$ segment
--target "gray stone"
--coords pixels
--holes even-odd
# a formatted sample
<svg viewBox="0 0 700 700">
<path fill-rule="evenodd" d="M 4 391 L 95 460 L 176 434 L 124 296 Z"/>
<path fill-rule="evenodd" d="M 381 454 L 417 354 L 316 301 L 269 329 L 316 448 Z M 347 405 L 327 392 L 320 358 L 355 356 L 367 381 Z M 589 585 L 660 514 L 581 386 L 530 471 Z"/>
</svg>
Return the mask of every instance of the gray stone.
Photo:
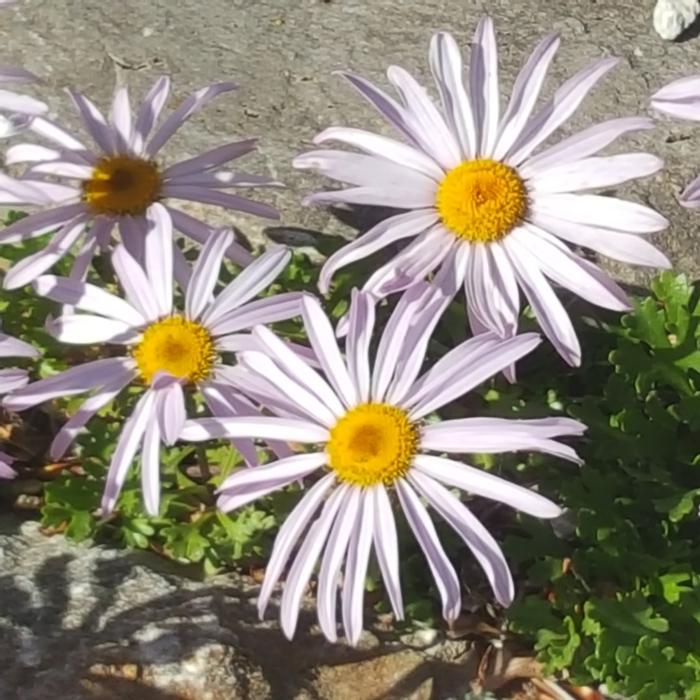
<svg viewBox="0 0 700 700">
<path fill-rule="evenodd" d="M 472 659 L 467 666 L 468 648 L 463 644 L 455 654 L 455 643 L 445 640 L 432 647 L 429 654 L 403 647 L 385 631 L 380 637 L 367 630 L 357 648 L 326 642 L 316 629 L 312 600 L 307 602 L 294 643 L 286 641 L 274 620 L 259 622 L 253 602 L 259 588 L 249 579 L 232 573 L 201 581 L 185 577 L 186 568 L 148 553 L 72 544 L 61 536 L 45 537 L 35 522 L 24 523 L 18 530 L 15 520 L 0 520 L 0 659 L 0 699 L 8 700 L 73 700 L 138 698 L 142 700 L 277 700 L 281 699 L 354 700 L 365 698 L 428 698 L 426 687 L 436 688 L 436 698 L 465 692 L 475 667 Z"/>
<path fill-rule="evenodd" d="M 673 40 L 679 37 L 697 18 L 700 13 L 700 3 L 696 0 L 657 0 L 653 17 L 654 28 L 663 39 Z"/>
<path fill-rule="evenodd" d="M 462 0 L 427 0 L 419 3 L 402 0 L 255 0 L 177 0 L 104 2 L 100 0 L 25 0 L 16 10 L 5 10 L 0 28 L 4 62 L 22 64 L 47 78 L 43 92 L 61 118 L 76 119 L 61 88 L 74 84 L 104 105 L 110 97 L 115 79 L 141 94 L 158 74 L 168 72 L 174 79 L 175 100 L 206 83 L 232 78 L 242 89 L 217 101 L 189 123 L 167 148 L 167 158 L 187 156 L 227 140 L 256 134 L 261 140 L 261 152 L 244 160 L 247 169 L 268 172 L 288 185 L 287 189 L 261 195 L 282 209 L 284 225 L 332 234 L 354 236 L 354 229 L 323 209 L 301 207 L 301 195 L 329 184 L 312 175 L 295 172 L 289 163 L 294 155 L 309 147 L 313 135 L 333 123 L 387 129 L 373 111 L 331 72 L 348 67 L 386 86 L 384 69 L 397 62 L 428 82 L 427 47 L 432 32 L 450 28 L 466 49 L 480 14 L 487 9 L 495 17 L 500 49 L 500 74 L 509 86 L 527 53 L 545 33 L 560 31 L 564 40 L 545 87 L 546 96 L 571 73 L 603 55 L 618 54 L 622 62 L 596 89 L 563 130 L 565 134 L 605 118 L 649 112 L 649 94 L 673 79 L 700 71 L 700 53 L 697 38 L 683 43 L 664 43 L 651 26 L 655 0 L 556 0 L 528 0 L 466 3 Z M 618 189 L 621 194 L 655 206 L 673 222 L 669 231 L 656 238 L 678 268 L 698 277 L 700 267 L 697 213 L 679 208 L 675 197 L 700 169 L 700 126 L 660 117 L 657 130 L 632 136 L 616 147 L 617 152 L 643 148 L 659 154 L 668 162 L 665 173 Z M 267 223 L 215 210 L 212 221 L 237 224 L 257 240 Z M 645 282 L 648 273 L 617 264 L 611 269 L 626 282 Z"/>
</svg>

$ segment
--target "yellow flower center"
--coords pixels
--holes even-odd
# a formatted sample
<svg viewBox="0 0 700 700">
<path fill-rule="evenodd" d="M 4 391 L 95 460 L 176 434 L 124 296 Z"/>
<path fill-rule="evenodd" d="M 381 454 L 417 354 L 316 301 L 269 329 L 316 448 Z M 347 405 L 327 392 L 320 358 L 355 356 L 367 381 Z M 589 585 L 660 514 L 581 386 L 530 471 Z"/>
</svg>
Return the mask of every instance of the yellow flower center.
<svg viewBox="0 0 700 700">
<path fill-rule="evenodd" d="M 332 428 L 326 449 L 330 465 L 340 480 L 362 487 L 382 483 L 389 485 L 407 473 L 418 447 L 418 430 L 403 410 L 391 405 L 379 403 L 365 403 L 350 409 Z"/>
<path fill-rule="evenodd" d="M 172 316 L 153 323 L 144 332 L 141 340 L 133 351 L 140 375 L 145 383 L 150 384 L 158 372 L 165 372 L 189 382 L 204 380 L 210 373 L 216 357 L 214 342 L 209 331 L 201 325 L 180 316 Z"/>
<path fill-rule="evenodd" d="M 91 177 L 82 183 L 83 201 L 97 214 L 126 215 L 142 215 L 151 204 L 158 200 L 161 186 L 161 176 L 157 166 L 154 162 L 130 156 L 118 155 L 103 157 L 97 162 Z"/>
<path fill-rule="evenodd" d="M 457 236 L 473 243 L 487 243 L 502 239 L 524 218 L 527 208 L 527 193 L 523 182 L 515 170 L 504 164 L 490 159 L 476 159 L 462 163 L 448 172 L 439 187 L 436 200 L 436 207 L 445 226 Z"/>
</svg>

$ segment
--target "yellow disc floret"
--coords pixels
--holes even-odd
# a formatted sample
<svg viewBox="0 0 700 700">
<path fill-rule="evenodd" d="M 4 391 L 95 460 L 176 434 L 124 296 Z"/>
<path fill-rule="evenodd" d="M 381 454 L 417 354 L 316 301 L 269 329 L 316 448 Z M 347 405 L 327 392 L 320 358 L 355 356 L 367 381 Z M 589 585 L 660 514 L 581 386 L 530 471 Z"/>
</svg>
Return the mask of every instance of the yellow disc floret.
<svg viewBox="0 0 700 700">
<path fill-rule="evenodd" d="M 369 486 L 380 483 L 389 485 L 407 473 L 418 447 L 418 429 L 409 419 L 405 411 L 392 405 L 377 403 L 364 403 L 353 408 L 340 418 L 332 429 L 326 448 L 330 465 L 340 480 L 358 486 Z"/>
<path fill-rule="evenodd" d="M 145 383 L 150 384 L 158 372 L 164 372 L 189 382 L 195 382 L 205 379 L 211 372 L 216 356 L 214 341 L 209 331 L 198 323 L 186 319 L 180 316 L 172 316 L 153 323 L 144 332 L 141 340 L 133 351 L 140 376 Z"/>
<path fill-rule="evenodd" d="M 97 214 L 126 215 L 141 215 L 159 198 L 162 180 L 157 166 L 154 162 L 131 156 L 118 155 L 102 157 L 95 166 L 91 177 L 82 183 L 83 201 Z"/>
<path fill-rule="evenodd" d="M 457 236 L 473 243 L 487 243 L 502 239 L 524 218 L 527 208 L 527 192 L 522 180 L 515 170 L 504 164 L 490 159 L 476 159 L 462 163 L 448 172 L 438 188 L 436 207 L 445 226 Z"/>
</svg>

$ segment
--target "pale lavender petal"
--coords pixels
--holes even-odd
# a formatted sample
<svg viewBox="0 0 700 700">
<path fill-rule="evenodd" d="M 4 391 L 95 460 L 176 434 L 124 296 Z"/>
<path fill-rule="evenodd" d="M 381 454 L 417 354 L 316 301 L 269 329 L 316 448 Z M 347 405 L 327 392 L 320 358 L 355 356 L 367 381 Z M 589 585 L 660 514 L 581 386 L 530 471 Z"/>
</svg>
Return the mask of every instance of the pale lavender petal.
<svg viewBox="0 0 700 700">
<path fill-rule="evenodd" d="M 335 483 L 335 477 L 333 473 L 329 473 L 319 480 L 304 496 L 284 521 L 275 540 L 272 552 L 267 565 L 257 604 L 260 617 L 262 618 L 273 590 L 301 534 L 305 529 L 329 491 Z"/>
<path fill-rule="evenodd" d="M 274 323 L 292 318 L 301 314 L 301 301 L 307 293 L 295 292 L 280 293 L 270 297 L 252 301 L 223 316 L 214 324 L 209 324 L 210 329 L 216 336 L 247 330 L 258 324 Z"/>
<path fill-rule="evenodd" d="M 316 297 L 306 296 L 302 300 L 302 316 L 309 341 L 314 350 L 325 373 L 326 378 L 346 407 L 356 406 L 358 400 L 357 390 L 351 379 L 346 365 L 340 353 L 332 326 Z"/>
<path fill-rule="evenodd" d="M 178 245 L 174 241 L 173 246 L 173 277 L 176 283 L 182 290 L 187 290 L 191 281 L 192 269 L 189 262 Z"/>
<path fill-rule="evenodd" d="M 88 150 L 85 145 L 64 129 L 53 122 L 43 117 L 35 117 L 29 124 L 32 131 L 66 149 L 83 153 L 92 162 L 96 162 L 97 157 Z"/>
<path fill-rule="evenodd" d="M 396 241 L 412 236 L 417 236 L 432 227 L 438 221 L 438 216 L 434 209 L 405 212 L 386 219 L 380 222 L 368 231 L 335 252 L 325 262 L 321 270 L 319 280 L 319 288 L 322 293 L 327 294 L 329 290 L 331 279 L 337 270 L 353 262 L 369 256 Z"/>
<path fill-rule="evenodd" d="M 248 139 L 243 141 L 228 144 L 214 148 L 195 157 L 181 161 L 167 168 L 162 175 L 166 181 L 186 175 L 209 171 L 255 150 L 257 143 L 257 139 Z"/>
<path fill-rule="evenodd" d="M 440 288 L 436 287 L 426 294 L 423 309 L 419 311 L 406 328 L 401 330 L 404 334 L 402 350 L 398 356 L 391 384 L 386 394 L 386 402 L 397 405 L 401 405 L 406 395 L 414 384 L 423 364 L 431 336 L 444 311 L 453 297 L 444 294 Z"/>
<path fill-rule="evenodd" d="M 156 202 L 149 207 L 146 218 L 147 224 L 147 231 L 145 237 L 145 267 L 151 288 L 156 299 L 159 315 L 166 315 L 172 311 L 173 303 L 173 236 L 171 219 L 165 207 Z"/>
<path fill-rule="evenodd" d="M 188 318 L 197 319 L 211 301 L 213 292 L 218 280 L 223 256 L 233 240 L 233 235 L 230 230 L 220 229 L 209 237 L 201 251 L 194 267 L 190 281 L 186 291 L 185 306 L 185 312 Z"/>
<path fill-rule="evenodd" d="M 438 224 L 415 239 L 391 260 L 372 274 L 363 287 L 363 291 L 370 293 L 377 299 L 381 299 L 393 293 L 404 290 L 423 279 L 440 266 L 442 262 L 450 253 L 452 248 L 456 243 L 456 239 L 446 231 L 442 225 Z"/>
<path fill-rule="evenodd" d="M 533 152 L 536 147 L 540 144 L 570 117 L 596 83 L 618 63 L 618 58 L 609 57 L 600 60 L 584 68 L 559 87 L 552 97 L 530 120 L 517 140 L 506 156 L 506 162 L 510 165 L 518 165 Z"/>
<path fill-rule="evenodd" d="M 218 507 L 225 512 L 234 510 L 267 494 L 285 487 L 295 481 L 299 480 L 320 469 L 326 464 L 327 459 L 325 453 L 307 453 L 295 455 L 250 469 L 239 469 L 223 481 L 217 492 L 219 494 Z"/>
<path fill-rule="evenodd" d="M 203 245 L 215 229 L 181 211 L 168 206 L 167 208 L 175 228 L 195 241 Z M 226 254 L 227 258 L 236 264 L 244 267 L 252 262 L 253 256 L 239 244 L 234 241 L 229 248 Z"/>
<path fill-rule="evenodd" d="M 0 478 L 5 479 L 12 479 L 16 477 L 16 473 L 10 465 L 15 461 L 13 457 L 4 452 L 0 452 Z"/>
<path fill-rule="evenodd" d="M 8 368 L 4 369 L 0 369 L 0 394 L 5 394 L 16 390 L 26 386 L 29 380 L 29 376 L 26 370 L 14 368 Z"/>
<path fill-rule="evenodd" d="M 276 246 L 269 249 L 238 274 L 236 278 L 225 287 L 218 295 L 202 316 L 202 322 L 209 325 L 216 334 L 217 323 L 248 302 L 272 284 L 288 263 L 291 257 L 291 252 L 286 247 Z M 260 321 L 256 323 L 265 323 L 265 321 Z"/>
<path fill-rule="evenodd" d="M 395 521 L 390 500 L 383 484 L 379 484 L 373 489 L 374 501 L 374 525 L 373 540 L 378 563 L 396 620 L 403 620 L 404 616 L 402 595 L 400 581 L 398 540 Z"/>
<path fill-rule="evenodd" d="M 645 153 L 629 153 L 610 156 L 586 158 L 554 166 L 535 176 L 527 182 L 528 189 L 536 198 L 543 194 L 564 193 L 590 189 L 610 187 L 634 179 L 651 175 L 662 168 L 664 162 L 656 156 Z"/>
<path fill-rule="evenodd" d="M 309 529 L 291 567 L 284 588 L 280 608 L 280 621 L 283 632 L 288 639 L 292 639 L 296 628 L 301 600 L 324 544 L 345 494 L 344 490 L 336 489 L 326 501 L 321 514 Z"/>
<path fill-rule="evenodd" d="M 27 181 L 14 179 L 3 173 L 0 173 L 0 202 L 3 204 L 20 204 L 49 205 L 53 202 L 46 192 L 42 189 L 43 183 L 31 183 Z"/>
<path fill-rule="evenodd" d="M 483 336 L 478 336 L 457 347 L 457 351 L 463 350 L 463 354 L 454 362 L 450 362 L 453 351 L 442 358 L 426 376 L 426 381 L 416 385 L 403 402 L 412 407 L 409 414 L 412 420 L 418 420 L 471 390 L 529 353 L 541 343 L 539 334 L 526 333 L 514 337 L 494 342 L 490 339 L 482 340 Z"/>
<path fill-rule="evenodd" d="M 265 351 L 282 369 L 293 380 L 314 395 L 316 399 L 322 403 L 334 418 L 342 416 L 345 412 L 343 405 L 326 381 L 312 368 L 308 362 L 300 357 L 293 349 L 265 327 L 257 326 L 253 334 L 259 345 L 260 349 Z M 300 406 L 305 405 L 300 401 Z"/>
<path fill-rule="evenodd" d="M 402 67 L 391 65 L 387 71 L 387 77 L 402 96 L 407 111 L 413 118 L 414 125 L 413 132 L 414 139 L 422 145 L 424 150 L 438 162 L 444 170 L 450 170 L 459 164 L 462 158 L 458 144 L 446 124 L 444 119 L 428 95 L 427 91 Z"/>
<path fill-rule="evenodd" d="M 7 289 L 17 289 L 31 282 L 65 256 L 81 236 L 87 224 L 85 217 L 81 215 L 70 221 L 57 232 L 43 249 L 36 253 L 28 256 L 16 263 L 6 272 L 3 285 Z"/>
<path fill-rule="evenodd" d="M 154 321 L 160 316 L 158 301 L 144 270 L 131 255 L 122 243 L 116 247 L 112 256 L 112 263 L 128 301 L 148 321 Z"/>
<path fill-rule="evenodd" d="M 427 455 L 417 455 L 414 459 L 414 469 L 450 487 L 458 488 L 472 494 L 503 503 L 518 510 L 540 518 L 555 518 L 562 514 L 562 509 L 550 500 L 529 489 L 524 488 L 498 476 L 453 460 Z"/>
<path fill-rule="evenodd" d="M 550 64 L 560 45 L 559 35 L 551 34 L 543 39 L 528 58 L 515 81 L 508 106 L 499 126 L 499 134 L 493 153 L 493 159 L 500 160 L 504 158 L 522 132 L 529 118 L 536 103 Z"/>
<path fill-rule="evenodd" d="M 700 207 L 700 176 L 691 181 L 681 195 L 679 201 L 682 206 L 689 208 L 695 208 Z"/>
<path fill-rule="evenodd" d="M 516 281 L 511 267 L 499 244 L 488 245 L 476 243 L 470 246 L 469 255 L 466 260 L 465 289 L 466 296 L 471 312 L 478 320 L 479 324 L 503 337 L 515 334 L 517 330 L 520 300 Z M 495 260 L 498 255 L 498 264 Z"/>
<path fill-rule="evenodd" d="M 65 154 L 62 151 L 50 148 L 42 145 L 26 143 L 20 143 L 8 148 L 5 154 L 5 165 L 11 165 L 21 163 L 45 162 L 54 160 L 63 159 Z"/>
<path fill-rule="evenodd" d="M 504 240 L 503 245 L 512 265 L 519 283 L 532 308 L 543 331 L 566 362 L 572 366 L 578 366 L 581 361 L 581 350 L 579 342 L 568 314 L 542 273 L 536 260 L 527 248 L 520 245 L 518 241 L 509 236 Z"/>
<path fill-rule="evenodd" d="M 353 288 L 351 295 L 351 301 L 349 329 L 346 341 L 346 358 L 348 369 L 352 382 L 355 386 L 361 402 L 368 402 L 370 395 L 370 377 L 369 348 L 373 333 L 375 318 L 375 308 L 374 303 L 370 296 Z"/>
<path fill-rule="evenodd" d="M 30 344 L 21 340 L 2 333 L 0 333 L 0 357 L 23 357 L 32 358 L 37 357 L 41 354 L 39 350 Z"/>
<path fill-rule="evenodd" d="M 479 155 L 491 156 L 498 133 L 500 95 L 499 97 L 497 51 L 493 20 L 489 17 L 483 17 L 478 24 L 473 40 L 469 67 L 469 77 L 470 95 L 478 137 Z"/>
<path fill-rule="evenodd" d="M 173 445 L 179 438 L 186 419 L 185 397 L 180 379 L 164 373 L 158 373 L 152 383 L 152 389 L 157 393 L 155 408 L 160 433 L 166 445 Z"/>
<path fill-rule="evenodd" d="M 104 116 L 92 101 L 80 92 L 72 89 L 68 89 L 68 93 L 79 112 L 84 126 L 99 148 L 106 154 L 113 154 L 116 150 L 115 133 L 108 124 Z"/>
<path fill-rule="evenodd" d="M 403 478 L 396 481 L 396 489 L 405 517 L 425 556 L 443 603 L 443 617 L 449 621 L 455 620 L 459 615 L 461 608 L 461 598 L 460 585 L 456 573 L 441 544 L 434 526 L 425 508 L 416 494 L 408 483 Z"/>
<path fill-rule="evenodd" d="M 121 87 L 116 89 L 112 104 L 110 118 L 110 122 L 114 130 L 114 137 L 118 144 L 120 150 L 128 150 L 132 142 L 132 127 L 131 108 L 127 87 Z"/>
<path fill-rule="evenodd" d="M 460 536 L 472 552 L 485 573 L 497 600 L 502 606 L 507 607 L 512 602 L 514 595 L 514 585 L 508 565 L 498 544 L 476 517 L 448 490 L 432 479 L 415 470 L 408 474 L 409 482 L 428 500 L 430 504 Z"/>
<path fill-rule="evenodd" d="M 48 275 L 44 275 L 33 281 L 33 287 L 36 293 L 60 303 L 74 306 L 83 311 L 99 314 L 135 327 L 142 326 L 146 322 L 142 315 L 127 302 L 99 287 L 73 279 Z"/>
<path fill-rule="evenodd" d="M 433 36 L 430 46 L 430 61 L 431 69 L 442 99 L 443 110 L 448 126 L 457 139 L 460 146 L 462 158 L 467 159 L 476 157 L 478 151 L 476 129 L 470 101 L 463 82 L 463 66 L 461 54 L 458 46 L 452 35 L 445 32 L 438 32 Z"/>
<path fill-rule="evenodd" d="M 573 135 L 529 158 L 517 169 L 523 178 L 527 179 L 546 172 L 550 167 L 585 158 L 597 152 L 611 143 L 623 134 L 634 131 L 654 129 L 654 122 L 646 117 L 625 117 L 610 120 L 597 124 Z"/>
<path fill-rule="evenodd" d="M 59 160 L 52 160 L 49 162 L 43 162 L 33 166 L 27 170 L 27 174 L 31 175 L 40 174 L 46 174 L 56 176 L 82 180 L 88 180 L 92 175 L 95 168 L 83 162 L 67 162 Z"/>
<path fill-rule="evenodd" d="M 156 423 L 156 418 L 153 412 L 156 393 L 148 389 L 137 403 L 131 415 L 125 423 L 117 443 L 109 468 L 101 504 L 101 510 L 103 518 L 113 511 L 128 470 L 141 444 L 146 430 L 150 423 Z"/>
<path fill-rule="evenodd" d="M 169 184 L 182 186 L 189 185 L 218 189 L 265 187 L 274 187 L 278 188 L 285 187 L 283 183 L 266 176 L 255 175 L 238 171 L 236 172 L 221 170 L 183 175 L 168 179 Z"/>
<path fill-rule="evenodd" d="M 142 153 L 146 142 L 157 120 L 168 97 L 170 89 L 170 79 L 166 76 L 161 76 L 156 80 L 144 99 L 141 105 L 134 125 L 133 134 L 133 147 L 136 153 Z"/>
<path fill-rule="evenodd" d="M 382 135 L 377 134 L 359 129 L 339 127 L 330 127 L 314 137 L 313 142 L 318 145 L 329 141 L 338 141 L 356 147 L 364 152 L 385 158 L 399 165 L 416 171 L 437 182 L 441 181 L 445 174 L 443 170 L 432 158 L 416 148 Z"/>
<path fill-rule="evenodd" d="M 569 221 L 543 214 L 534 214 L 529 217 L 534 224 L 554 235 L 575 245 L 586 247 L 608 257 L 630 264 L 667 268 L 671 267 L 671 263 L 666 256 L 649 242 L 639 235 L 622 232 L 611 229 L 594 227 Z"/>
<path fill-rule="evenodd" d="M 586 429 L 586 425 L 567 418 L 555 418 L 535 420 L 518 420 L 491 418 L 470 418 L 446 421 L 423 427 L 421 445 L 424 449 L 460 453 L 498 453 L 508 451 L 523 451 L 528 450 L 549 453 L 579 464 L 581 460 L 572 449 L 551 439 L 555 437 L 568 436 L 581 436 Z"/>
<path fill-rule="evenodd" d="M 0 244 L 16 243 L 28 237 L 36 237 L 48 232 L 76 219 L 76 217 L 85 217 L 87 212 L 84 203 L 73 203 L 33 214 L 15 222 L 0 231 Z"/>
<path fill-rule="evenodd" d="M 14 411 L 21 411 L 48 400 L 61 396 L 65 397 L 86 392 L 105 385 L 113 381 L 118 377 L 123 376 L 124 371 L 131 368 L 133 360 L 123 357 L 102 359 L 73 367 L 49 378 L 34 382 L 6 397 L 2 403 L 8 409 Z"/>
<path fill-rule="evenodd" d="M 343 624 L 348 642 L 355 647 L 359 641 L 363 627 L 363 613 L 364 589 L 372 543 L 374 528 L 374 499 L 371 489 L 363 489 L 361 493 L 360 509 L 357 515 L 348 549 L 342 593 L 342 612 Z"/>
<path fill-rule="evenodd" d="M 434 183 L 429 187 L 411 187 L 407 186 L 395 187 L 388 185 L 353 187 L 348 189 L 323 191 L 307 196 L 303 201 L 304 205 L 313 204 L 333 204 L 338 203 L 385 207 L 412 210 L 417 210 L 434 206 L 438 186 Z"/>
<path fill-rule="evenodd" d="M 2 65 L 0 68 L 0 82 L 27 83 L 33 83 L 41 80 L 36 75 L 21 67 Z M 0 2 L 0 5 L 5 5 L 13 2 L 16 0 L 5 0 L 4 2 Z"/>
<path fill-rule="evenodd" d="M 43 102 L 27 95 L 18 94 L 7 90 L 0 89 L 0 109 L 15 113 L 33 115 L 40 115 L 46 113 L 48 109 L 47 105 Z"/>
<path fill-rule="evenodd" d="M 335 150 L 318 150 L 305 153 L 295 158 L 292 165 L 299 169 L 312 169 L 323 175 L 344 183 L 365 187 L 406 189 L 420 191 L 424 189 L 434 193 L 436 189 L 436 181 L 428 176 L 382 157 Z"/>
<path fill-rule="evenodd" d="M 130 344 L 139 337 L 139 332 L 133 329 L 131 325 L 118 320 L 90 314 L 64 314 L 56 318 L 47 319 L 45 326 L 47 332 L 60 341 L 67 344 L 90 345 L 110 342 L 120 344 Z"/>
<path fill-rule="evenodd" d="M 616 311 L 626 311 L 631 309 L 631 303 L 623 289 L 607 274 L 590 262 L 574 254 L 563 244 L 549 234 L 530 225 L 526 226 L 513 232 L 519 244 L 527 248 L 536 259 L 542 272 L 557 284 L 568 289 L 593 304 Z"/>
<path fill-rule="evenodd" d="M 160 438 L 158 422 L 152 421 L 146 426 L 141 453 L 141 481 L 143 502 L 148 515 L 155 517 L 159 516 L 160 496 Z"/>
<path fill-rule="evenodd" d="M 317 604 L 317 613 L 320 626 L 326 638 L 332 642 L 337 641 L 336 623 L 337 599 L 337 592 L 341 568 L 349 545 L 351 535 L 356 525 L 357 517 L 362 491 L 347 484 L 342 484 L 337 490 L 345 490 L 337 516 L 327 541 L 318 577 Z"/>
<path fill-rule="evenodd" d="M 52 441 L 50 449 L 50 455 L 52 459 L 57 460 L 63 456 L 75 439 L 80 431 L 97 412 L 112 401 L 116 395 L 120 393 L 125 386 L 131 382 L 135 375 L 134 369 L 123 368 L 121 372 L 115 375 L 114 379 L 100 388 L 91 396 L 84 401 L 73 416 L 63 425 Z"/>
<path fill-rule="evenodd" d="M 278 366 L 266 353 L 253 351 L 240 353 L 238 357 L 239 363 L 255 372 L 279 388 L 280 391 L 294 401 L 305 414 L 314 422 L 330 428 L 337 422 L 337 415 L 332 412 L 325 403 L 316 396 L 314 392 L 297 382 L 285 371 Z"/>
<path fill-rule="evenodd" d="M 346 71 L 338 72 L 364 97 L 401 133 L 413 144 L 417 145 L 415 130 L 404 108 L 387 94 L 362 77 Z"/>
<path fill-rule="evenodd" d="M 182 440 L 197 442 L 221 438 L 232 438 L 275 439 L 290 442 L 309 443 L 313 444 L 326 442 L 329 437 L 327 429 L 304 419 L 261 416 L 257 417 L 209 418 L 187 421 L 180 436 Z"/>
<path fill-rule="evenodd" d="M 147 144 L 145 151 L 149 157 L 155 157 L 162 147 L 182 125 L 185 121 L 219 95 L 237 88 L 233 83 L 218 83 L 199 90 L 182 102 L 180 106 L 169 115 Z"/>
<path fill-rule="evenodd" d="M 405 347 L 403 342 L 397 342 L 397 338 L 404 338 L 406 331 L 414 319 L 419 317 L 419 313 L 434 293 L 426 283 L 419 283 L 410 287 L 400 298 L 382 333 L 375 355 L 371 386 L 372 401 L 382 402 L 394 376 L 397 364 L 400 360 Z"/>
<path fill-rule="evenodd" d="M 675 80 L 663 87 L 651 96 L 651 103 L 654 108 L 669 115 L 679 118 L 694 121 L 700 121 L 700 76 L 694 75 Z"/>
<path fill-rule="evenodd" d="M 265 378 L 239 364 L 235 366 L 218 365 L 215 369 L 214 380 L 233 386 L 258 403 L 266 407 L 279 416 L 297 418 L 307 421 L 306 415 L 296 402 L 282 393 L 279 389 Z"/>
</svg>

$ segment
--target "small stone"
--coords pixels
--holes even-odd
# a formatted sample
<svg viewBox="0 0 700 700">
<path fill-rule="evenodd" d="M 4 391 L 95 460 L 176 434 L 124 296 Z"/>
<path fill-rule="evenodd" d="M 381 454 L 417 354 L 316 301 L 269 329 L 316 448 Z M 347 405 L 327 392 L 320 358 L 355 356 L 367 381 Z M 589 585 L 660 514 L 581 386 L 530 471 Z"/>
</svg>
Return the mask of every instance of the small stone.
<svg viewBox="0 0 700 700">
<path fill-rule="evenodd" d="M 661 38 L 668 40 L 674 40 L 679 36 L 693 23 L 700 13 L 700 2 L 696 0 L 658 0 L 653 15 L 653 26 Z"/>
<path fill-rule="evenodd" d="M 421 629 L 409 634 L 402 635 L 400 638 L 401 642 L 408 646 L 421 649 L 432 646 L 435 642 L 438 636 L 438 631 L 435 629 L 429 628 L 427 629 Z"/>
</svg>

